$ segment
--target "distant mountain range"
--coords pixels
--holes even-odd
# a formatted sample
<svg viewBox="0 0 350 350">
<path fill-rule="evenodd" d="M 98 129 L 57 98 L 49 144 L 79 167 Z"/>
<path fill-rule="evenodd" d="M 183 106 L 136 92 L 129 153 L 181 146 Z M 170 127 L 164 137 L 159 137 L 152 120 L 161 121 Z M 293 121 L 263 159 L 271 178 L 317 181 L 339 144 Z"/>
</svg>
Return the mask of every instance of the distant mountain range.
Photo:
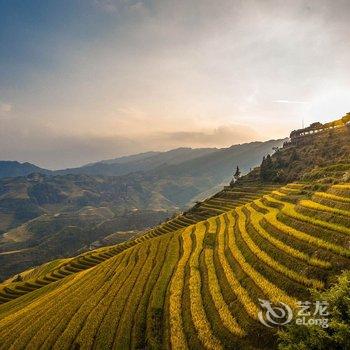
<svg viewBox="0 0 350 350">
<path fill-rule="evenodd" d="M 35 172 L 43 174 L 54 175 L 79 174 L 113 176 L 119 176 L 128 174 L 132 172 L 147 171 L 163 165 L 173 165 L 177 164 L 216 152 L 218 148 L 201 148 L 197 149 L 187 148 L 180 148 L 164 152 L 148 152 L 101 161 L 84 165 L 80 167 L 58 170 L 54 171 L 42 168 L 30 163 L 21 163 L 17 161 L 0 161 L 0 178 L 10 177 L 25 176 Z"/>
<path fill-rule="evenodd" d="M 215 148 L 201 148 L 197 149 L 185 148 L 180 148 L 164 152 L 149 152 L 107 160 L 85 165 L 85 166 L 56 171 L 57 174 L 78 174 L 97 175 L 116 176 L 125 175 L 129 173 L 141 171 L 143 172 L 151 170 L 164 165 L 175 165 L 211 154 L 219 150 Z"/>
<path fill-rule="evenodd" d="M 165 169 L 170 172 L 181 164 L 189 167 L 192 161 L 197 165 L 211 159 L 215 159 L 219 162 L 222 157 L 238 157 L 233 160 L 247 170 L 251 167 L 251 159 L 259 159 L 259 156 L 255 156 L 251 154 L 251 150 L 256 149 L 261 154 L 271 153 L 270 145 L 281 144 L 284 140 L 272 140 L 264 142 L 255 142 L 236 145 L 226 148 L 202 148 L 194 149 L 185 147 L 163 152 L 157 152 L 153 151 L 96 162 L 87 164 L 80 167 L 55 170 L 45 169 L 27 162 L 23 163 L 16 161 L 0 161 L 0 178 L 26 176 L 32 173 L 39 173 L 49 175 L 83 174 L 88 175 L 115 176 L 120 176 L 136 172 L 147 172 L 156 169 Z M 244 157 L 248 154 L 248 158 Z"/>
<path fill-rule="evenodd" d="M 1 193 L 5 193 L 7 202 L 11 197 L 7 190 L 10 185 L 12 193 L 27 187 L 28 194 L 22 195 L 15 194 L 15 198 L 31 198 L 31 204 L 40 206 L 45 198 L 45 204 L 55 205 L 64 203 L 69 198 L 69 203 L 72 203 L 70 192 L 74 193 L 74 201 L 76 201 L 76 192 L 83 193 L 83 199 L 79 197 L 81 205 L 96 205 L 87 194 L 98 191 L 93 196 L 101 199 L 101 192 L 97 190 L 97 185 L 104 184 L 104 193 L 113 192 L 109 199 L 113 204 L 123 208 L 131 208 L 157 210 L 174 210 L 190 205 L 194 199 L 200 199 L 203 192 L 207 195 L 221 185 L 231 180 L 234 167 L 239 166 L 242 173 L 246 173 L 253 167 L 257 165 L 262 157 L 273 152 L 273 148 L 281 146 L 284 140 L 271 140 L 264 142 L 253 142 L 219 149 L 215 148 L 205 148 L 201 149 L 181 148 L 165 152 L 150 152 L 102 161 L 76 168 L 54 171 L 40 168 L 32 164 L 6 161 L 0 162 L 0 177 L 7 178 L 7 182 L 1 181 L 0 184 L 3 188 Z M 75 182 L 79 184 L 88 182 L 94 189 L 72 191 L 70 185 L 72 181 L 72 175 L 76 175 Z M 33 174 L 41 174 L 46 176 L 33 186 L 33 176 L 23 179 L 11 180 L 11 177 L 25 177 Z M 128 189 L 127 198 L 120 195 L 120 187 L 125 185 Z M 0 213 L 2 200 L 3 196 L 0 196 Z M 22 185 L 13 185 L 19 181 Z M 35 195 L 41 197 L 33 199 Z M 29 213 L 24 218 L 30 217 Z M 35 213 L 39 210 L 35 209 Z"/>
<path fill-rule="evenodd" d="M 237 164 L 244 174 L 260 163 L 261 158 L 269 153 L 273 153 L 273 148 L 282 145 L 283 140 L 272 140 L 265 142 L 255 142 L 219 149 L 199 149 L 181 148 L 165 152 L 151 152 L 94 163 L 77 168 L 55 171 L 49 171 L 28 163 L 8 162 L 0 162 L 0 209 L 0 261 L 3 268 L 0 268 L 0 279 L 23 269 L 55 258 L 67 256 L 89 248 L 90 244 L 116 232 L 130 232 L 122 237 L 126 239 L 140 231 L 156 224 L 175 213 L 191 206 L 195 200 L 199 200 L 210 195 L 229 182 Z M 39 253 L 44 246 L 45 255 Z"/>
<path fill-rule="evenodd" d="M 30 174 L 35 172 L 45 174 L 50 174 L 51 172 L 50 170 L 44 169 L 37 166 L 33 164 L 27 162 L 23 163 L 21 163 L 17 161 L 0 161 L 0 178 L 26 176 Z"/>
</svg>

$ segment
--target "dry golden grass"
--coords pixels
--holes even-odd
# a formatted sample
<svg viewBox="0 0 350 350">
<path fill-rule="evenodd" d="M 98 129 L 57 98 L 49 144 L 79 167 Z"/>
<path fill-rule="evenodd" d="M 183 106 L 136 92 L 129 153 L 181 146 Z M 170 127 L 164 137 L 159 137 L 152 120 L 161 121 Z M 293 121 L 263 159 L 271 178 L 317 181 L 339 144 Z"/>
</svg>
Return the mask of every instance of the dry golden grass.
<svg viewBox="0 0 350 350">
<path fill-rule="evenodd" d="M 275 214 L 270 207 L 264 207 L 264 209 L 268 210 L 268 214 L 262 214 L 258 211 L 254 210 L 250 203 L 245 206 L 249 211 L 251 215 L 250 218 L 250 222 L 254 228 L 262 237 L 268 241 L 277 248 L 286 253 L 296 258 L 306 262 L 311 265 L 323 268 L 328 268 L 332 265 L 328 262 L 320 259 L 314 258 L 284 243 L 283 241 L 276 238 L 269 234 L 260 224 L 261 219 L 264 217 L 270 219 L 275 219 Z"/>
<path fill-rule="evenodd" d="M 281 232 L 292 237 L 294 237 L 310 244 L 333 252 L 340 255 L 346 256 L 350 256 L 350 250 L 346 248 L 341 246 L 324 240 L 306 233 L 300 230 L 293 228 L 278 220 L 277 215 L 280 211 L 279 209 L 269 207 L 264 205 L 259 199 L 253 202 L 261 208 L 266 209 L 271 211 L 271 214 L 265 215 L 265 219 L 274 227 Z"/>
<path fill-rule="evenodd" d="M 169 295 L 170 323 L 170 336 L 171 344 L 172 348 L 177 349 L 184 349 L 188 348 L 186 338 L 183 327 L 182 312 L 182 297 L 184 286 L 185 272 L 185 268 L 190 256 L 192 248 L 192 244 L 190 236 L 193 227 L 184 230 L 181 236 L 183 241 L 182 249 L 183 247 L 183 253 L 178 263 L 175 271 L 170 283 Z"/>
<path fill-rule="evenodd" d="M 283 207 L 281 211 L 282 213 L 295 219 L 309 223 L 319 227 L 350 235 L 350 228 L 336 224 L 324 221 L 311 217 L 301 214 L 295 210 L 295 206 L 289 203 L 278 200 L 268 195 L 263 196 L 268 202 L 279 205 Z"/>
<path fill-rule="evenodd" d="M 232 333 L 239 336 L 243 336 L 245 333 L 231 314 L 229 309 L 223 298 L 217 277 L 213 260 L 213 249 L 205 249 L 205 261 L 208 273 L 209 286 L 210 293 L 215 305 L 216 310 L 219 314 L 221 320 L 225 327 Z"/>
<path fill-rule="evenodd" d="M 251 251 L 264 263 L 289 278 L 295 281 L 303 284 L 307 286 L 320 289 L 324 286 L 323 282 L 318 280 L 310 279 L 297 272 L 294 271 L 279 263 L 266 253 L 257 245 L 254 242 L 250 237 L 246 229 L 246 218 L 240 206 L 235 210 L 238 215 L 238 222 L 240 230 L 241 235 L 243 239 Z"/>
<path fill-rule="evenodd" d="M 199 268 L 199 257 L 203 247 L 203 241 L 206 230 L 205 224 L 201 222 L 196 225 L 195 233 L 196 239 L 196 245 L 191 255 L 189 263 L 190 269 L 189 285 L 191 314 L 192 320 L 197 332 L 198 337 L 205 348 L 210 349 L 221 349 L 222 347 L 220 340 L 213 334 L 205 312 L 201 292 L 201 278 Z"/>
<path fill-rule="evenodd" d="M 258 315 L 258 309 L 254 302 L 253 302 L 245 288 L 243 288 L 239 281 L 233 273 L 227 260 L 225 256 L 225 228 L 226 224 L 224 218 L 224 214 L 219 217 L 220 221 L 220 229 L 218 233 L 218 252 L 219 260 L 227 280 L 232 291 L 237 297 L 242 304 L 248 314 L 251 318 L 256 319 Z M 215 217 L 209 220 L 211 230 L 216 229 Z"/>
<path fill-rule="evenodd" d="M 275 285 L 254 269 L 247 261 L 240 250 L 236 243 L 234 228 L 234 218 L 232 213 L 228 213 L 227 217 L 228 221 L 228 243 L 231 253 L 235 259 L 239 264 L 244 272 L 253 280 L 256 285 L 262 289 L 265 294 L 269 297 L 272 302 L 284 302 L 292 306 L 296 306 L 296 299 L 290 296 Z M 245 228 L 242 221 L 238 221 L 238 226 L 241 233 Z"/>
<path fill-rule="evenodd" d="M 321 197 L 322 198 L 331 200 L 336 201 L 347 203 L 350 203 L 350 198 L 345 197 L 336 195 L 330 193 L 324 192 L 315 192 L 313 195 L 317 197 Z"/>
<path fill-rule="evenodd" d="M 338 209 L 323 205 L 313 201 L 309 200 L 300 200 L 298 204 L 304 207 L 315 210 L 320 211 L 328 212 L 332 214 L 340 215 L 350 217 L 350 211 Z"/>
</svg>

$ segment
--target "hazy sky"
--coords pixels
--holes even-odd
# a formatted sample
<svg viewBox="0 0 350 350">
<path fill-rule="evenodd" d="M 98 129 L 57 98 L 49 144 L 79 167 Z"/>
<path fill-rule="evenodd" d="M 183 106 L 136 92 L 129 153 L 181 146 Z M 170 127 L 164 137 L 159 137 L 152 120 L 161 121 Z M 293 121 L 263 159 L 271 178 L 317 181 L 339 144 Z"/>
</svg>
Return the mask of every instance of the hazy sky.
<svg viewBox="0 0 350 350">
<path fill-rule="evenodd" d="M 205 147 L 220 147 L 249 141 L 285 137 L 293 129 L 301 127 L 302 119 L 308 124 L 316 120 L 329 121 L 350 111 L 350 0 L 281 1 L 254 0 L 143 0 L 0 0 L 0 159 L 13 159 L 33 162 L 45 167 L 60 168 L 147 150 L 163 150 L 182 146 Z"/>
</svg>

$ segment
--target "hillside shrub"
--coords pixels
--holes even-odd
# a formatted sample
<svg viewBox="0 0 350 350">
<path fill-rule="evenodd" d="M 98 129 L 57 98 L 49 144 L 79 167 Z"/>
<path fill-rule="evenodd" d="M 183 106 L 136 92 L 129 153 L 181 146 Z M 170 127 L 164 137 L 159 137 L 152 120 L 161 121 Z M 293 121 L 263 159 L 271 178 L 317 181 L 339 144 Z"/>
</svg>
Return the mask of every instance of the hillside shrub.
<svg viewBox="0 0 350 350">
<path fill-rule="evenodd" d="M 279 332 L 279 350 L 333 350 L 350 349 L 350 270 L 346 270 L 343 274 L 339 276 L 336 283 L 329 289 L 323 292 L 312 292 L 313 300 L 327 301 L 329 305 L 327 309 L 329 313 L 329 327 L 325 328 L 315 325 L 311 326 L 303 325 L 297 325 L 293 324 L 287 327 L 287 329 Z"/>
</svg>

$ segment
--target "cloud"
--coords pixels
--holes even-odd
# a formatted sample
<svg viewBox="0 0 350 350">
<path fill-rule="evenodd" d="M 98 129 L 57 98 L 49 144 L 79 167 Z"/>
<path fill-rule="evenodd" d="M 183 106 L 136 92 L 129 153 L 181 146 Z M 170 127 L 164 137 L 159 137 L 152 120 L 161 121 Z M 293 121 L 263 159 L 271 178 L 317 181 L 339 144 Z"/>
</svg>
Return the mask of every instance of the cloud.
<svg viewBox="0 0 350 350">
<path fill-rule="evenodd" d="M 7 117 L 9 115 L 13 108 L 12 104 L 3 102 L 0 102 L 0 117 Z"/>
<path fill-rule="evenodd" d="M 108 13 L 112 14 L 116 13 L 120 13 L 121 11 L 128 10 L 135 12 L 143 11 L 145 7 L 143 1 L 139 0 L 139 1 L 132 0 L 134 1 L 122 0 L 94 0 L 94 3 L 97 8 L 102 11 Z"/>
<path fill-rule="evenodd" d="M 18 127 L 18 122 L 15 117 L 8 127 L 0 129 L 0 159 L 27 161 L 34 163 L 45 168 L 56 169 L 79 166 L 91 162 L 148 151 L 164 151 L 180 147 L 226 147 L 231 145 L 259 139 L 259 135 L 252 129 L 239 125 L 223 125 L 213 130 L 208 129 L 202 130 L 171 132 L 158 132 L 129 137 L 121 135 L 108 136 L 84 135 L 62 135 L 54 133 L 48 127 L 37 125 L 31 125 L 32 129 L 25 127 Z"/>
<path fill-rule="evenodd" d="M 348 66 L 350 50 L 349 2 L 325 0 L 316 1 L 202 0 L 90 0 L 67 2 L 67 6 L 40 5 L 35 11 L 25 11 L 13 0 L 13 11 L 22 15 L 14 16 L 5 9 L 1 13 L 12 21 L 0 21 L 3 31 L 8 33 L 3 44 L 7 51 L 0 58 L 5 64 L 0 64 L 0 97 L 0 157 L 33 161 L 49 167 L 63 167 L 148 150 L 163 150 L 181 146 L 216 147 L 261 139 L 249 126 L 255 128 L 265 139 L 283 137 L 300 125 L 303 118 L 307 124 L 311 119 L 324 122 L 348 113 L 350 77 Z M 39 14 L 47 10 L 47 21 L 43 21 Z M 15 109 L 9 102 L 16 101 Z M 27 25 L 34 20 L 35 26 Z"/>
<path fill-rule="evenodd" d="M 139 152 L 142 148 L 140 143 L 121 136 L 110 137 L 83 135 L 79 136 L 61 135 L 54 135 L 42 130 L 36 132 L 32 131 L 28 134 L 28 130 L 17 128 L 16 133 L 7 134 L 0 129 L 0 160 L 17 160 L 22 162 L 27 161 L 48 169 L 59 169 L 77 166 L 91 162 Z"/>
<path fill-rule="evenodd" d="M 310 102 L 305 101 L 301 101 L 285 100 L 275 100 L 272 102 L 277 103 L 292 104 L 307 104 Z"/>
<path fill-rule="evenodd" d="M 129 8 L 132 11 L 139 12 L 143 13 L 143 12 L 145 9 L 145 3 L 144 5 L 143 1 L 139 1 L 135 2 L 136 3 L 130 5 Z"/>
<path fill-rule="evenodd" d="M 172 132 L 158 133 L 152 137 L 159 142 L 165 142 L 174 147 L 184 146 L 201 147 L 225 147 L 253 140 L 259 139 L 258 133 L 248 126 L 238 125 L 226 125 L 224 126 L 220 126 L 212 130 L 198 131 L 188 131 Z"/>
<path fill-rule="evenodd" d="M 94 5 L 95 3 L 96 7 L 103 11 L 110 13 L 118 12 L 117 11 L 118 9 L 117 4 L 115 1 L 111 0 L 94 0 Z"/>
</svg>

